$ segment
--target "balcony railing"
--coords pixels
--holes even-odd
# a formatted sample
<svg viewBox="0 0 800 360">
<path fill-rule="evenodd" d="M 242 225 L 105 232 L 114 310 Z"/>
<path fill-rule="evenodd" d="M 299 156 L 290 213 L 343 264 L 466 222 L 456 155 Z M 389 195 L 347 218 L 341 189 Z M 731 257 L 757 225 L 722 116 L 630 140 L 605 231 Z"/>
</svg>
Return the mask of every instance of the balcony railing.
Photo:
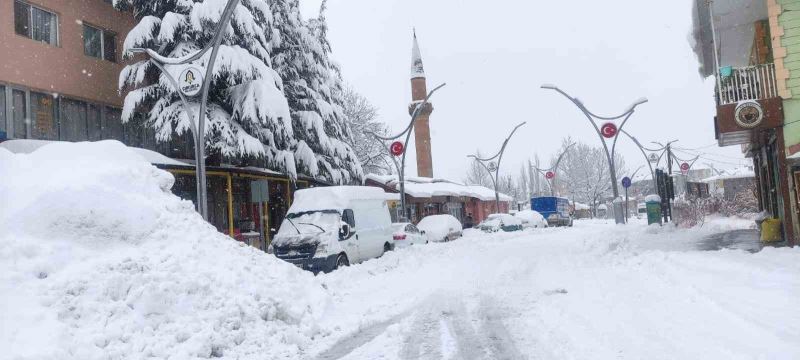
<svg viewBox="0 0 800 360">
<path fill-rule="evenodd" d="M 729 68 L 720 68 L 719 81 L 717 89 L 717 98 L 719 105 L 725 105 L 747 100 L 760 100 L 778 97 L 774 64 L 761 64 L 752 66 Z"/>
</svg>

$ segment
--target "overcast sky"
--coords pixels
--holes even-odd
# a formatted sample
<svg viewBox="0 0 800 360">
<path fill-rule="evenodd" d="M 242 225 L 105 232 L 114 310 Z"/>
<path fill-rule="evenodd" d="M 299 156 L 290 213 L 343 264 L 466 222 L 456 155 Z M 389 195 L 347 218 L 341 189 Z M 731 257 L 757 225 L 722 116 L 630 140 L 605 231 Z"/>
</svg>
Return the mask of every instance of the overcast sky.
<svg viewBox="0 0 800 360">
<path fill-rule="evenodd" d="M 443 82 L 448 84 L 431 99 L 435 108 L 431 118 L 434 176 L 462 180 L 468 165 L 467 155 L 479 150 L 486 154 L 496 152 L 509 131 L 518 123 L 527 121 L 511 141 L 502 164 L 502 172 L 518 174 L 523 163 L 536 154 L 547 160 L 556 153 L 563 137 L 570 135 L 591 145 L 600 146 L 598 137 L 580 111 L 565 98 L 554 92 L 540 89 L 541 84 L 552 83 L 582 100 L 591 111 L 603 115 L 618 115 L 637 99 L 647 97 L 650 102 L 640 106 L 624 128 L 645 143 L 678 139 L 677 147 L 700 148 L 707 153 L 697 164 L 715 160 L 717 168 L 730 168 L 744 162 L 739 146 L 717 147 L 714 138 L 713 81 L 704 81 L 697 72 L 697 62 L 688 41 L 691 24 L 691 0 L 542 1 L 374 0 L 329 0 L 327 14 L 329 33 L 335 60 L 342 66 L 344 79 L 379 108 L 380 118 L 394 129 L 401 129 L 409 120 L 407 109 L 410 99 L 410 72 L 412 28 L 416 27 L 429 88 Z M 618 148 L 632 171 L 645 162 L 637 148 L 628 140 L 621 137 Z M 301 0 L 305 17 L 316 16 L 321 0 Z M 416 165 L 411 161 L 408 174 L 416 174 Z M 414 160 L 413 145 L 408 155 Z M 688 154 L 677 153 L 679 157 L 690 158 Z"/>
</svg>

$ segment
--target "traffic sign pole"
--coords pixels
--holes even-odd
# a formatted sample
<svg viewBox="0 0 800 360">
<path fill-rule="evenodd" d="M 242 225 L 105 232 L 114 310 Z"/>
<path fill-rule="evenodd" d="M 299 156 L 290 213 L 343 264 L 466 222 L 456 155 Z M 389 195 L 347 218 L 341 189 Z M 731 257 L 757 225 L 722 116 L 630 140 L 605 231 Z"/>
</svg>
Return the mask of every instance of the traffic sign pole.
<svg viewBox="0 0 800 360">
<path fill-rule="evenodd" d="M 630 178 L 626 176 L 622 180 L 622 184 L 625 190 L 625 204 L 624 208 L 625 210 L 625 215 L 624 219 L 626 224 L 628 222 L 629 212 L 629 207 L 628 189 L 631 185 L 632 183 L 631 178 Z"/>
</svg>

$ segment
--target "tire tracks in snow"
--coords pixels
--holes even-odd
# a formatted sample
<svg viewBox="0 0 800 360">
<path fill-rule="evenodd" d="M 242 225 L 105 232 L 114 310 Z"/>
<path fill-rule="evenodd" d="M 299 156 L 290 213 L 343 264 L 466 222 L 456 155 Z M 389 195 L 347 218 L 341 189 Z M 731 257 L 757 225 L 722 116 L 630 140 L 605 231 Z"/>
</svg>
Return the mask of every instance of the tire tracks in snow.
<svg viewBox="0 0 800 360">
<path fill-rule="evenodd" d="M 437 293 L 419 304 L 409 312 L 399 314 L 387 320 L 375 323 L 345 337 L 315 357 L 314 360 L 331 360 L 345 358 L 359 349 L 367 346 L 386 331 L 393 324 L 404 323 L 401 344 L 397 358 L 405 360 L 447 359 L 480 360 L 487 359 L 498 360 L 527 359 L 516 347 L 510 333 L 504 323 L 505 317 L 501 311 L 496 300 L 486 296 L 471 299 L 477 300 L 473 310 L 468 309 L 465 296 Z"/>
<path fill-rule="evenodd" d="M 513 360 L 525 358 L 516 347 L 510 333 L 503 322 L 503 317 L 495 300 L 488 297 L 479 297 L 475 311 L 470 313 L 462 299 L 451 295 L 434 300 L 415 315 L 415 319 L 408 333 L 399 357 L 404 360 L 421 359 L 454 359 L 475 360 L 482 359 Z M 452 350 L 444 339 L 453 339 L 455 343 Z"/>
</svg>

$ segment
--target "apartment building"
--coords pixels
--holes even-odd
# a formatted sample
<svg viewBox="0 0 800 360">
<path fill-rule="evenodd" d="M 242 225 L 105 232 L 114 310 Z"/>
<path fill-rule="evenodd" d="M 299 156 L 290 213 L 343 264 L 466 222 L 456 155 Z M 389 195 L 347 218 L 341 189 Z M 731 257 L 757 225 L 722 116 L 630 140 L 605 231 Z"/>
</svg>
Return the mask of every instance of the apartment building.
<svg viewBox="0 0 800 360">
<path fill-rule="evenodd" d="M 716 83 L 714 96 L 717 110 L 713 123 L 719 146 L 741 145 L 743 153 L 753 160 L 760 209 L 770 216 L 781 220 L 784 238 L 790 246 L 796 244 L 800 230 L 798 222 L 798 199 L 800 180 L 800 23 L 800 0 L 733 0 L 719 1 L 695 0 L 693 8 L 694 28 L 694 47 L 700 63 L 700 72 L 703 77 L 712 76 Z"/>
<path fill-rule="evenodd" d="M 125 36 L 136 23 L 132 14 L 115 10 L 108 0 L 3 0 L 0 4 L 0 138 L 79 141 L 84 140 L 115 139 L 123 140 L 125 134 L 120 118 L 120 110 L 124 97 L 117 90 L 118 76 L 124 65 L 120 52 Z"/>
</svg>

